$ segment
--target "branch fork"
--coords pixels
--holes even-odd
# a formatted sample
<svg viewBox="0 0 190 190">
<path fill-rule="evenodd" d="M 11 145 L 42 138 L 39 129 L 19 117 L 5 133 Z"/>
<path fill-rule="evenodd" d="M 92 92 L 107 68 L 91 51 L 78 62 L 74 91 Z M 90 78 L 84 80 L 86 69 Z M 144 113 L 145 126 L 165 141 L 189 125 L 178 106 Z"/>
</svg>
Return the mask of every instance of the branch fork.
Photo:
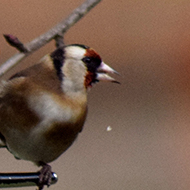
<svg viewBox="0 0 190 190">
<path fill-rule="evenodd" d="M 30 42 L 26 44 L 24 44 L 15 36 L 11 34 L 4 34 L 4 37 L 8 43 L 19 51 L 19 53 L 17 53 L 10 58 L 0 66 L 0 77 L 2 76 L 13 67 L 17 64 L 23 59 L 49 42 L 54 39 L 56 42 L 56 47 L 60 47 L 64 46 L 63 37 L 64 33 L 72 26 L 76 23 L 83 17 L 94 7 L 102 0 L 86 0 L 83 4 L 74 10 L 67 18 L 62 21 L 45 33 L 34 39 Z"/>
</svg>

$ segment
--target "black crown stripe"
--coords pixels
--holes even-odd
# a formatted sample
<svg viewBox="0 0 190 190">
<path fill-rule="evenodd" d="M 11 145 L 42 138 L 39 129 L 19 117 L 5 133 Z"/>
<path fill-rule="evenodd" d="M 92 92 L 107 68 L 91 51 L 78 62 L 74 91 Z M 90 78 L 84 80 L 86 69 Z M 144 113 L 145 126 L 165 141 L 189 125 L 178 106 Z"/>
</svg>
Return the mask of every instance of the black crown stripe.
<svg viewBox="0 0 190 190">
<path fill-rule="evenodd" d="M 63 76 L 63 74 L 61 70 L 62 67 L 64 62 L 65 57 L 64 54 L 64 49 L 62 48 L 57 48 L 55 51 L 50 54 L 51 57 L 53 61 L 54 66 L 57 72 L 57 75 L 60 80 L 62 80 Z"/>
</svg>

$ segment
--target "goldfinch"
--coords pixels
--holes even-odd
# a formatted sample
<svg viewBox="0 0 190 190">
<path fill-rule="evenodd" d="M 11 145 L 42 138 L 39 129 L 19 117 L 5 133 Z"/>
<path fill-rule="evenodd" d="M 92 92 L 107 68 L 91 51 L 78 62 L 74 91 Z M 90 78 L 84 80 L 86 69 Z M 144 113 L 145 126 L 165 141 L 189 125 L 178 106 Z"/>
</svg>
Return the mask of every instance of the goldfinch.
<svg viewBox="0 0 190 190">
<path fill-rule="evenodd" d="M 12 76 L 9 80 L 1 82 L 0 89 L 0 147 L 6 147 L 16 158 L 31 161 L 38 166 L 42 166 L 40 172 L 39 189 L 42 190 L 44 185 L 50 185 L 51 175 L 51 168 L 48 164 L 56 159 L 65 151 L 69 148 L 82 130 L 87 114 L 87 91 L 93 84 L 99 81 L 107 81 L 119 83 L 115 79 L 108 75 L 110 73 L 117 74 L 117 72 L 102 61 L 101 57 L 91 48 L 87 46 L 78 44 L 72 44 L 62 48 L 58 48 L 53 52 L 45 56 L 36 64 Z"/>
</svg>

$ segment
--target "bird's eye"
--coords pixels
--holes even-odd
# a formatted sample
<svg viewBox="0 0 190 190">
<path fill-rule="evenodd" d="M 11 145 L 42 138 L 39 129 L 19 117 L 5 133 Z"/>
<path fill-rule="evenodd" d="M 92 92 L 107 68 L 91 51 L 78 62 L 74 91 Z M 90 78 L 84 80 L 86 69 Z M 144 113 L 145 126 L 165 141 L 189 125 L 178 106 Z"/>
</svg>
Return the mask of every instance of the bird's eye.
<svg viewBox="0 0 190 190">
<path fill-rule="evenodd" d="M 91 58 L 89 57 L 84 57 L 82 60 L 83 62 L 88 64 L 91 63 Z"/>
</svg>

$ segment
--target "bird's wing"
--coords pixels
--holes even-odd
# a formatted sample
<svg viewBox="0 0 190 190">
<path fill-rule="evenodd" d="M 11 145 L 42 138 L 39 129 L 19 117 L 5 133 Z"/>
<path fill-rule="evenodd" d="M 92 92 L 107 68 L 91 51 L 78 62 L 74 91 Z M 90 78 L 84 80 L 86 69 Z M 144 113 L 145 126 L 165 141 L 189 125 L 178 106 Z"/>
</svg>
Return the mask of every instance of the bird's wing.
<svg viewBox="0 0 190 190">
<path fill-rule="evenodd" d="M 4 136 L 0 133 L 0 148 L 6 147 L 5 140 Z"/>
</svg>

